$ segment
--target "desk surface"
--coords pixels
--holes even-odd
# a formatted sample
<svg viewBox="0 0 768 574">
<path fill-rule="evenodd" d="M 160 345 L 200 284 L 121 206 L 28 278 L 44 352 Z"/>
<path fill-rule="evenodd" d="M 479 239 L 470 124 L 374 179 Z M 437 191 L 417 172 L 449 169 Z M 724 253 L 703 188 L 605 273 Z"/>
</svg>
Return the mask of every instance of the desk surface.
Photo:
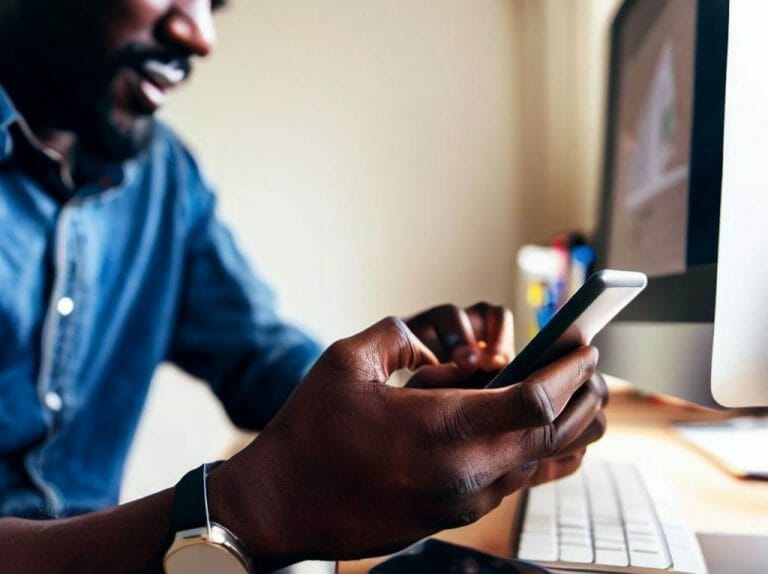
<svg viewBox="0 0 768 574">
<path fill-rule="evenodd" d="M 605 437 L 590 448 L 589 456 L 638 462 L 648 465 L 668 478 L 678 491 L 688 520 L 695 530 L 703 532 L 724 532 L 768 535 L 768 482 L 740 480 L 729 475 L 694 448 L 683 442 L 671 426 L 672 422 L 714 420 L 724 418 L 722 414 L 684 406 L 660 402 L 640 396 L 628 389 L 612 389 L 612 398 L 607 410 L 608 430 Z M 502 505 L 473 525 L 440 533 L 439 538 L 497 554 L 507 554 L 518 496 L 514 495 L 507 498 Z M 361 560 L 339 564 L 339 571 L 343 573 L 366 572 L 382 559 Z"/>
</svg>

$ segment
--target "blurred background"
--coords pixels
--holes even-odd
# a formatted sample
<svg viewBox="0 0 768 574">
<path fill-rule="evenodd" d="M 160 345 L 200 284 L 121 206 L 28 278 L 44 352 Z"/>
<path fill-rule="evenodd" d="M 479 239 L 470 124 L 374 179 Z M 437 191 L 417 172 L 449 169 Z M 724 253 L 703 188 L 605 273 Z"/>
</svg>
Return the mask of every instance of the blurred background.
<svg viewBox="0 0 768 574">
<path fill-rule="evenodd" d="M 219 42 L 213 57 L 200 64 L 189 86 L 174 98 L 165 116 L 195 152 L 220 198 L 220 212 L 261 274 L 279 294 L 281 312 L 326 342 L 357 332 L 385 315 L 406 315 L 446 301 L 466 306 L 482 299 L 514 306 L 516 298 L 515 254 L 524 243 L 547 243 L 555 233 L 574 230 L 590 233 L 594 229 L 601 173 L 602 125 L 609 25 L 618 0 L 234 0 L 217 18 Z M 202 461 L 220 458 L 242 439 L 204 385 L 173 368 L 164 366 L 157 374 L 127 467 L 124 501 L 162 489 Z"/>
</svg>

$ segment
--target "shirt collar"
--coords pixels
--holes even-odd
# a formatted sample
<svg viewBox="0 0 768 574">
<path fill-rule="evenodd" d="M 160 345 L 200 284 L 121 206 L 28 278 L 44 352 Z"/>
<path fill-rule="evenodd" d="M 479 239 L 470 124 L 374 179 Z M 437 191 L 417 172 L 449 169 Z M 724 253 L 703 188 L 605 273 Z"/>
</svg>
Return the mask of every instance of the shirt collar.
<svg viewBox="0 0 768 574">
<path fill-rule="evenodd" d="M 17 136 L 25 137 L 36 149 L 39 145 L 5 89 L 0 83 L 0 164 L 11 158 L 14 151 L 14 130 Z M 87 190 L 88 194 L 106 190 L 122 184 L 133 161 L 129 160 L 123 163 L 106 163 L 101 166 L 102 175 L 98 179 L 98 183 L 94 186 L 88 186 Z M 60 174 L 63 185 L 67 190 L 64 195 L 69 196 L 76 191 L 71 184 L 69 176 L 64 177 L 65 174 Z M 49 160 L 54 161 L 44 150 L 38 150 L 49 158 Z"/>
</svg>

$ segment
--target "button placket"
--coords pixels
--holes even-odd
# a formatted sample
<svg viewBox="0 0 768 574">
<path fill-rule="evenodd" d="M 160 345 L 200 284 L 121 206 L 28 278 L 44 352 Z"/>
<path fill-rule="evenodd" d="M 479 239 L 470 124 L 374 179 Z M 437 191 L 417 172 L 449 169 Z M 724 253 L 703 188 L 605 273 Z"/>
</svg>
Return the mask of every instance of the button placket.
<svg viewBox="0 0 768 574">
<path fill-rule="evenodd" d="M 59 422 L 58 417 L 63 415 L 65 406 L 70 374 L 73 368 L 72 362 L 77 324 L 76 302 L 78 265 L 77 258 L 79 252 L 77 226 L 72 216 L 66 219 L 71 223 L 68 227 L 65 239 L 65 264 L 62 270 L 61 282 L 62 290 L 53 295 L 56 299 L 55 308 L 50 314 L 54 327 L 54 345 L 51 351 L 51 367 L 48 379 L 44 382 L 45 386 L 44 403 L 51 410 L 54 429 Z"/>
<path fill-rule="evenodd" d="M 78 233 L 74 214 L 75 205 L 71 202 L 62 208 L 56 230 L 54 250 L 55 254 L 54 281 L 49 307 L 44 326 L 40 370 L 38 378 L 38 391 L 49 432 L 44 442 L 26 456 L 25 465 L 32 480 L 45 496 L 49 511 L 55 514 L 61 511 L 61 497 L 54 486 L 47 482 L 42 471 L 45 451 L 66 413 L 68 380 L 73 370 L 72 362 L 77 324 L 77 312 Z"/>
</svg>

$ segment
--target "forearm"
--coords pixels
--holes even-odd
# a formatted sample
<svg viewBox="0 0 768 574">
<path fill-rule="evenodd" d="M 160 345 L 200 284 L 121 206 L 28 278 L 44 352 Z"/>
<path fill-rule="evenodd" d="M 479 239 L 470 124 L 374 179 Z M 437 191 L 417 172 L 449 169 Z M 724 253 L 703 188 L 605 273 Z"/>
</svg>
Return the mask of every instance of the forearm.
<svg viewBox="0 0 768 574">
<path fill-rule="evenodd" d="M 214 391 L 221 400 L 231 420 L 240 428 L 257 431 L 262 430 L 280 409 L 321 353 L 320 347 L 313 340 L 302 338 L 291 345 L 281 349 L 278 345 L 271 350 L 253 349 L 235 362 L 236 367 L 224 370 L 226 375 L 213 376 L 207 379 Z M 265 354 L 270 358 L 267 362 L 264 358 Z M 212 359 L 211 365 L 216 364 Z"/>
<path fill-rule="evenodd" d="M 162 572 L 159 560 L 167 544 L 173 495 L 173 490 L 169 489 L 146 498 L 110 509 L 73 518 L 47 521 L 35 521 L 10 518 L 0 520 L 0 572 L 11 574 L 99 573 L 108 572 L 116 574 Z"/>
</svg>

